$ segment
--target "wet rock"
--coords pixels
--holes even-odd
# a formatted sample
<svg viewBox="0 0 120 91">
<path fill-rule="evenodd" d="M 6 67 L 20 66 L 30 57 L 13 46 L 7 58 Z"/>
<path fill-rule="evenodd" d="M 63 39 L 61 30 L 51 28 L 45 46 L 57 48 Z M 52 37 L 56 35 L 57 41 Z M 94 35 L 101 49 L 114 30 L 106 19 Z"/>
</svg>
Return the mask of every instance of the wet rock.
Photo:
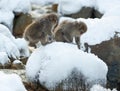
<svg viewBox="0 0 120 91">
<path fill-rule="evenodd" d="M 84 7 L 78 12 L 73 14 L 67 15 L 63 15 L 65 16 L 75 18 L 90 18 L 92 15 L 92 13 L 94 9 L 90 7 Z"/>
<path fill-rule="evenodd" d="M 95 54 L 96 55 L 106 63 L 108 67 L 107 82 L 107 87 L 112 88 L 110 89 L 116 88 L 120 90 L 119 86 L 120 88 L 120 38 L 118 37 L 116 37 L 107 41 L 102 42 L 101 44 L 94 45 L 92 46 L 88 45 L 85 47 L 90 47 L 91 48 L 91 52 Z M 89 48 L 85 48 L 87 49 Z"/>
<path fill-rule="evenodd" d="M 14 69 L 24 69 L 25 68 L 24 64 L 20 61 L 19 60 L 15 60 L 12 64 L 11 68 Z"/>
<path fill-rule="evenodd" d="M 11 67 L 11 62 L 7 62 L 9 63 L 5 63 L 3 67 L 4 68 L 6 69 L 10 69 Z"/>
<path fill-rule="evenodd" d="M 57 12 L 58 6 L 58 4 L 53 4 L 52 7 L 52 11 Z"/>
<path fill-rule="evenodd" d="M 28 57 L 24 57 L 20 58 L 20 61 L 25 65 L 28 59 Z"/>
<path fill-rule="evenodd" d="M 71 17 L 76 19 L 77 18 L 101 18 L 103 14 L 91 7 L 82 7 L 82 8 L 79 12 L 72 14 L 68 15 L 64 15 L 64 16 Z"/>
<path fill-rule="evenodd" d="M 27 26 L 31 23 L 32 23 L 32 18 L 30 14 L 26 13 L 27 14 L 21 13 L 19 14 L 17 14 L 14 19 L 13 33 L 13 35 L 18 37 L 22 37 L 24 31 Z"/>
<path fill-rule="evenodd" d="M 3 69 L 3 67 L 1 63 L 0 64 L 0 69 Z"/>
<path fill-rule="evenodd" d="M 27 91 L 50 91 L 48 90 L 45 88 L 44 88 L 40 85 L 35 84 L 30 82 L 23 82 L 25 87 L 26 87 Z"/>
</svg>

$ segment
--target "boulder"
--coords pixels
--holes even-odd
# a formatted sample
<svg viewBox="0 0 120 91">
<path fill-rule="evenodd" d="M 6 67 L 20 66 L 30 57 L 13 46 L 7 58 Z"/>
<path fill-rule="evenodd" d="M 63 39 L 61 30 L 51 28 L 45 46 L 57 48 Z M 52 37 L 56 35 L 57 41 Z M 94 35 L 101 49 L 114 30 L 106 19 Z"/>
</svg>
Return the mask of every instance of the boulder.
<svg viewBox="0 0 120 91">
<path fill-rule="evenodd" d="M 120 89 L 120 38 L 118 37 L 116 37 L 107 41 L 105 41 L 101 43 L 96 45 L 92 45 L 92 46 L 86 43 L 85 46 L 86 46 L 86 50 L 87 52 L 90 47 L 92 53 L 93 53 L 103 60 L 107 65 L 108 66 L 107 81 L 107 87 L 112 88 L 110 89 L 117 88 L 119 91 Z"/>
<path fill-rule="evenodd" d="M 30 14 L 26 13 L 27 14 L 21 13 L 20 14 L 16 14 L 15 18 L 14 19 L 13 31 L 13 35 L 17 37 L 22 37 L 24 31 L 27 26 L 31 23 L 32 23 L 32 16 Z"/>
<path fill-rule="evenodd" d="M 9 63 L 5 63 L 3 66 L 0 62 L 0 69 L 10 69 L 11 67 L 11 62 L 7 62 Z"/>
<path fill-rule="evenodd" d="M 82 7 L 82 9 L 76 13 L 75 13 L 68 15 L 63 15 L 69 17 L 77 19 L 75 18 L 101 18 L 103 14 L 102 14 L 98 11 L 91 7 Z"/>
<path fill-rule="evenodd" d="M 58 4 L 53 4 L 52 7 L 52 11 L 57 12 L 58 6 Z"/>
<path fill-rule="evenodd" d="M 16 60 L 12 63 L 11 68 L 14 69 L 24 69 L 25 67 L 23 63 L 19 60 Z"/>
</svg>

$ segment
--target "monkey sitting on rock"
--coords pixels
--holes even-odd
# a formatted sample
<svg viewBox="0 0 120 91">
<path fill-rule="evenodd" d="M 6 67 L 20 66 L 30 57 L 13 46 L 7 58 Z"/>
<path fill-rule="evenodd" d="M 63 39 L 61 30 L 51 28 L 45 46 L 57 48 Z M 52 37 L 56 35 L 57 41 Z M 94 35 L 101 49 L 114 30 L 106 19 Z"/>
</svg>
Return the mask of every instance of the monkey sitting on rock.
<svg viewBox="0 0 120 91">
<path fill-rule="evenodd" d="M 57 41 L 66 42 L 70 43 L 73 42 L 73 38 L 75 37 L 75 41 L 77 45 L 77 46 L 80 50 L 80 36 L 87 31 L 87 26 L 84 22 L 80 21 L 82 22 L 73 21 L 75 22 L 71 21 L 69 21 L 65 20 L 61 22 L 55 29 L 53 33 L 54 35 L 55 40 Z"/>
<path fill-rule="evenodd" d="M 29 25 L 27 27 L 25 30 L 24 35 L 23 33 L 23 38 L 24 36 L 25 40 L 27 40 L 29 44 L 31 44 L 35 46 L 37 46 L 37 45 L 40 41 L 42 45 L 45 45 L 53 41 L 53 38 L 52 33 L 55 27 L 57 26 L 58 22 L 58 16 L 55 14 L 47 14 L 45 15 L 44 15 L 39 19 L 33 22 Z"/>
</svg>

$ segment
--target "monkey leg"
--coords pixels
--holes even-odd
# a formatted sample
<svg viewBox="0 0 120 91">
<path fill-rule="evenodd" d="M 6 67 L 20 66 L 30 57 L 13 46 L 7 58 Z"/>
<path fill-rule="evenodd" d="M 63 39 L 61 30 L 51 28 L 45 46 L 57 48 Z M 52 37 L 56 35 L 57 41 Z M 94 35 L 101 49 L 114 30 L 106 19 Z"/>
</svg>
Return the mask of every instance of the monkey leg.
<svg viewBox="0 0 120 91">
<path fill-rule="evenodd" d="M 80 37 L 75 37 L 75 41 L 77 45 L 78 49 L 80 49 Z"/>
</svg>

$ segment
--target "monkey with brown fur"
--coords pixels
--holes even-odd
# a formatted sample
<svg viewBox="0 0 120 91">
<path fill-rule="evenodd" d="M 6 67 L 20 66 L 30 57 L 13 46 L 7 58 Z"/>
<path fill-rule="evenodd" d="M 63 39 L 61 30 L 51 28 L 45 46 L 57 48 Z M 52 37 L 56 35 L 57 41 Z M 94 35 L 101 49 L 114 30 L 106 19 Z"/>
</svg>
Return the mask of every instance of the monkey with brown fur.
<svg viewBox="0 0 120 91">
<path fill-rule="evenodd" d="M 42 45 L 46 45 L 48 43 L 52 42 L 53 38 L 52 33 L 55 27 L 57 26 L 58 22 L 58 16 L 55 14 L 48 14 L 41 17 L 41 18 L 33 22 L 26 28 L 23 36 L 29 43 L 30 44 L 36 45 L 39 41 L 40 41 Z"/>
<path fill-rule="evenodd" d="M 80 21 L 82 22 L 73 21 L 75 22 L 65 20 L 65 21 L 62 22 L 55 28 L 54 33 L 54 37 L 56 41 L 68 42 L 69 43 L 73 42 L 73 38 L 75 37 L 75 41 L 79 49 L 80 49 L 80 36 L 87 31 L 87 26 L 84 22 Z"/>
</svg>

